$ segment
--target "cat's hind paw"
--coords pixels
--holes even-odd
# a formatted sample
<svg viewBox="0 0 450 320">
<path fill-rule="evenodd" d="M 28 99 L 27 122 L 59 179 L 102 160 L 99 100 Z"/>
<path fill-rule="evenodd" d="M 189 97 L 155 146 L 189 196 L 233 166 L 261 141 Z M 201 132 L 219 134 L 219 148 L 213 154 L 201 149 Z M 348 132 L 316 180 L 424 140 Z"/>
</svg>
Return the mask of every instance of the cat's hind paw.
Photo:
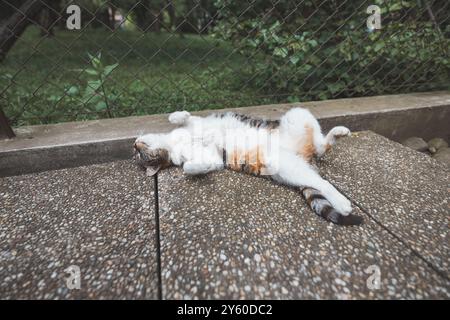
<svg viewBox="0 0 450 320">
<path fill-rule="evenodd" d="M 336 194 L 332 196 L 327 198 L 331 204 L 333 208 L 341 214 L 345 216 L 349 215 L 352 211 L 352 208 L 351 201 L 347 199 L 347 198 L 340 194 Z"/>
<path fill-rule="evenodd" d="M 343 126 L 336 126 L 338 127 L 334 127 L 330 132 L 330 133 L 333 137 L 338 138 L 346 136 L 350 136 L 351 135 L 351 131 L 347 128 Z"/>
<path fill-rule="evenodd" d="M 342 201 L 339 205 L 334 208 L 341 213 L 341 214 L 345 216 L 349 215 L 352 211 L 351 201 L 350 203 L 350 201 L 346 199 L 346 201 Z"/>
</svg>

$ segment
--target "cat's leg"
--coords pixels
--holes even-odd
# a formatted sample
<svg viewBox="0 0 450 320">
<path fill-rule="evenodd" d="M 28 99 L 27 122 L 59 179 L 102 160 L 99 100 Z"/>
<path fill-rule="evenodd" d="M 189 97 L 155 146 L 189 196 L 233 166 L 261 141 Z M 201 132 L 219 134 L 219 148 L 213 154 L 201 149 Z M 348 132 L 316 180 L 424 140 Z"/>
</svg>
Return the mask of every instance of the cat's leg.
<svg viewBox="0 0 450 320">
<path fill-rule="evenodd" d="M 314 133 L 314 139 L 315 155 L 320 158 L 322 156 L 335 144 L 337 139 L 346 136 L 350 136 L 351 132 L 349 129 L 343 126 L 336 126 L 330 130 L 326 136 L 323 136 L 320 130 L 316 130 Z"/>
<path fill-rule="evenodd" d="M 168 118 L 169 122 L 173 124 L 179 125 L 183 125 L 187 124 L 193 120 L 200 119 L 202 118 L 196 116 L 192 116 L 188 111 L 177 111 L 172 113 L 171 113 Z"/>
<path fill-rule="evenodd" d="M 324 140 L 325 146 L 325 150 L 328 150 L 335 144 L 337 139 L 342 137 L 349 136 L 351 135 L 351 131 L 346 127 L 342 126 L 336 126 L 329 131 Z"/>
<path fill-rule="evenodd" d="M 185 174 L 190 175 L 198 175 L 205 174 L 209 172 L 215 171 L 223 169 L 223 164 L 211 163 L 204 163 L 206 162 L 201 163 L 193 161 L 188 161 L 183 164 L 183 170 Z"/>
<path fill-rule="evenodd" d="M 308 163 L 296 155 L 285 152 L 280 154 L 279 164 L 277 173 L 272 177 L 276 180 L 289 185 L 299 187 L 309 187 L 318 190 L 331 204 L 336 211 L 345 216 L 349 215 L 352 211 L 351 202 L 343 195 L 331 184 L 320 176 Z"/>
<path fill-rule="evenodd" d="M 224 168 L 223 159 L 219 154 L 216 148 L 212 146 L 208 146 L 210 147 L 197 148 L 194 152 L 192 157 L 188 160 L 184 162 L 183 166 L 183 170 L 185 174 L 192 175 L 196 175 L 205 174 L 209 172 L 214 171 L 220 170 Z"/>
<path fill-rule="evenodd" d="M 185 111 L 177 111 L 172 113 L 171 113 L 168 118 L 169 122 L 173 124 L 181 125 L 185 123 L 188 119 L 191 116 L 189 112 Z"/>
<path fill-rule="evenodd" d="M 306 109 L 298 108 L 294 108 L 287 112 L 281 119 L 281 129 L 293 137 L 300 137 L 303 139 L 303 143 L 308 146 L 312 143 L 313 147 L 313 151 L 316 156 L 320 157 L 333 146 L 338 138 L 350 135 L 350 131 L 347 127 L 339 126 L 335 127 L 329 131 L 329 132 L 325 137 L 322 133 L 320 125 L 316 118 Z"/>
</svg>

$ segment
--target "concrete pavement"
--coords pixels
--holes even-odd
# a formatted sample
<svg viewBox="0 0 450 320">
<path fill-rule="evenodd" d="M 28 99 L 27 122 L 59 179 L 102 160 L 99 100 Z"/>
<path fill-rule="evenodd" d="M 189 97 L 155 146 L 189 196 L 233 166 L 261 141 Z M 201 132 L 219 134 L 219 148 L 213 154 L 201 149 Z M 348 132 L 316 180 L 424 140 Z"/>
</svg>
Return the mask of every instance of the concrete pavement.
<svg viewBox="0 0 450 320">
<path fill-rule="evenodd" d="M 379 135 L 369 132 L 359 132 L 354 134 L 352 139 L 343 139 L 336 148 L 325 157 L 320 165 L 321 170 L 325 178 L 331 182 L 382 225 L 388 229 L 409 247 L 413 249 L 432 265 L 450 278 L 450 235 L 449 231 L 450 205 L 450 170 L 446 165 L 436 161 L 427 155 L 402 146 Z"/>
<path fill-rule="evenodd" d="M 157 290 L 155 259 L 156 255 L 153 238 L 154 223 L 153 186 L 130 161 L 119 161 L 113 163 L 52 171 L 0 179 L 0 299 L 122 299 L 126 298 L 141 299 L 155 299 Z M 80 289 L 71 289 L 67 285 L 67 280 L 72 274 L 64 271 L 71 266 L 78 266 L 80 273 Z"/>
<path fill-rule="evenodd" d="M 214 173 L 201 177 L 185 177 L 177 167 L 159 173 L 159 208 L 161 227 L 162 294 L 164 299 L 198 298 L 301 299 L 333 298 L 338 299 L 402 298 L 411 299 L 434 298 L 450 298 L 448 233 L 450 171 L 434 160 L 370 132 L 361 132 L 339 141 L 335 149 L 318 164 L 324 175 L 353 201 L 355 212 L 365 218 L 363 226 L 343 227 L 325 222 L 309 210 L 297 190 L 276 184 L 269 180 L 226 171 Z M 148 178 L 129 161 L 120 161 L 105 164 L 52 171 L 0 179 L 0 298 L 136 298 L 155 299 L 158 290 L 154 236 L 154 199 L 153 180 Z M 81 274 L 81 290 L 67 288 L 65 269 L 71 265 L 79 265 Z M 380 286 L 375 282 L 379 274 Z"/>
</svg>

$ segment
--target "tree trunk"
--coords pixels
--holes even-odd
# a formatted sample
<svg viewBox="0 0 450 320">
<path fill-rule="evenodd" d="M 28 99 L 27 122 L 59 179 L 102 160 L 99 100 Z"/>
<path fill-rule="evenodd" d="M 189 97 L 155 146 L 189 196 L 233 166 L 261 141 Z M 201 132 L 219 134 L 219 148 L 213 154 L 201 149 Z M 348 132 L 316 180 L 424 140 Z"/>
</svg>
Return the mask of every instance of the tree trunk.
<svg viewBox="0 0 450 320">
<path fill-rule="evenodd" d="M 46 8 L 42 10 L 40 14 L 39 21 L 41 29 L 41 36 L 45 36 L 50 37 L 54 36 L 54 27 L 58 18 L 58 16 L 52 9 Z"/>
<path fill-rule="evenodd" d="M 115 30 L 116 27 L 115 22 L 116 9 L 114 7 L 110 7 L 109 15 L 110 25 L 111 29 L 114 30 Z"/>
<path fill-rule="evenodd" d="M 139 29 L 144 32 L 148 31 L 149 24 L 146 13 L 142 8 L 137 8 L 133 11 L 135 11 L 136 20 L 136 24 Z"/>
<path fill-rule="evenodd" d="M 41 12 L 38 19 L 40 27 L 40 34 L 42 37 L 47 36 L 51 36 L 51 30 L 49 30 L 49 24 L 50 26 L 49 19 L 49 10 L 48 8 L 44 8 Z"/>
<path fill-rule="evenodd" d="M 110 14 L 108 9 L 104 9 L 106 10 L 100 10 L 96 12 L 95 17 L 95 22 L 97 23 L 93 24 L 93 28 L 106 27 L 112 30 L 113 28 L 111 25 L 111 21 Z"/>
<path fill-rule="evenodd" d="M 151 31 L 159 33 L 161 30 L 161 22 L 162 16 L 160 12 L 154 11 L 150 11 L 149 14 L 151 18 Z"/>
<path fill-rule="evenodd" d="M 187 11 L 186 15 L 184 19 L 185 21 L 180 28 L 180 31 L 184 33 L 189 33 L 196 34 L 199 32 L 198 27 L 198 9 L 196 5 L 197 3 L 193 0 L 186 0 L 186 11 Z"/>
<path fill-rule="evenodd" d="M 44 6 L 43 2 L 34 0 L 28 0 L 16 11 L 10 16 L 0 28 L 0 61 L 3 61 L 9 51 L 13 46 L 16 41 L 23 33 L 27 27 L 31 23 L 30 19 L 34 20 Z"/>
<path fill-rule="evenodd" d="M 147 0 L 142 0 L 133 10 L 134 13 L 136 18 L 136 24 L 139 29 L 144 32 L 151 31 L 149 30 L 148 30 L 152 21 L 150 21 L 150 12 L 148 11 L 150 7 L 150 2 Z"/>
<path fill-rule="evenodd" d="M 54 35 L 54 29 L 62 19 L 61 6 L 61 0 L 55 0 L 48 3 L 49 7 L 50 5 L 48 20 L 48 24 L 46 27 L 47 30 L 49 35 L 52 36 Z"/>
<path fill-rule="evenodd" d="M 15 135 L 10 125 L 8 120 L 1 107 L 0 108 L 0 139 L 7 138 L 11 138 L 15 137 Z"/>
<path fill-rule="evenodd" d="M 176 19 L 175 8 L 173 3 L 172 0 L 167 0 L 168 5 L 167 8 L 169 19 L 169 27 L 167 27 L 171 30 L 169 30 L 170 32 L 173 28 L 175 24 Z"/>
<path fill-rule="evenodd" d="M 19 8 L 21 6 L 27 1 L 25 0 L 1 0 L 0 3 L 0 26 L 4 23 L 13 15 L 16 10 L 15 8 Z"/>
</svg>

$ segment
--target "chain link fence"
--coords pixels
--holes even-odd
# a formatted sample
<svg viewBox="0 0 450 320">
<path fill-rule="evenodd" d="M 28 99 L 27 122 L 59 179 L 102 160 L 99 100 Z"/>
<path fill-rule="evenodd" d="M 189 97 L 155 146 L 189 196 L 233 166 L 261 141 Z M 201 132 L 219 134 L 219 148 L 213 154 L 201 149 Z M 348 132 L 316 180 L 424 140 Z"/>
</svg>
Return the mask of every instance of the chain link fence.
<svg viewBox="0 0 450 320">
<path fill-rule="evenodd" d="M 448 0 L 334 1 L 250 0 L 242 1 L 220 0 L 117 0 L 113 1 L 17 0 L 0 0 L 0 119 L 4 128 L 8 124 L 15 126 L 170 112 L 178 109 L 196 110 L 278 103 L 435 90 L 448 90 L 450 86 L 450 4 Z"/>
</svg>

